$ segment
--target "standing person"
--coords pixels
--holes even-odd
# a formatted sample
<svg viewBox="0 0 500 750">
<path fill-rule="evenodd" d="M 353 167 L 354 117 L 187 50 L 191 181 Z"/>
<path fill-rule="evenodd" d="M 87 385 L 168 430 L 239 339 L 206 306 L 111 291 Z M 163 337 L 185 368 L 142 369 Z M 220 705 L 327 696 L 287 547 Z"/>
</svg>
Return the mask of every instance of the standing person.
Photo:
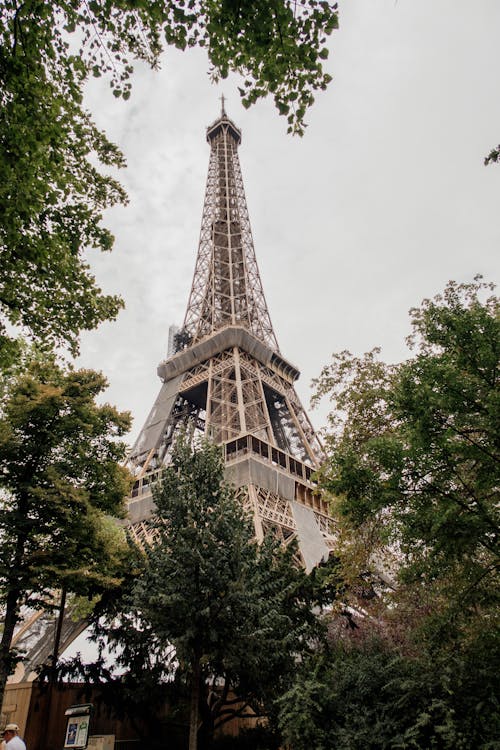
<svg viewBox="0 0 500 750">
<path fill-rule="evenodd" d="M 9 723 L 11 724 L 7 724 L 3 733 L 4 738 L 6 745 L 6 750 L 26 750 L 26 746 L 23 740 L 18 736 L 19 729 L 18 725 L 14 723 Z"/>
</svg>

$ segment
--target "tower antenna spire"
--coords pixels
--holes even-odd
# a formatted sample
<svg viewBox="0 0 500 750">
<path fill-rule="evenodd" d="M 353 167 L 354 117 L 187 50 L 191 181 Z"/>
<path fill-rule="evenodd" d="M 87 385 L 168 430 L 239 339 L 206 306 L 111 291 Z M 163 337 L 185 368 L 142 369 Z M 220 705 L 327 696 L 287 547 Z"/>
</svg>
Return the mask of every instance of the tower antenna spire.
<svg viewBox="0 0 500 750">
<path fill-rule="evenodd" d="M 226 99 L 223 93 L 220 98 L 221 102 L 221 117 L 224 117 L 228 115 L 226 115 L 225 106 L 225 101 Z"/>
</svg>

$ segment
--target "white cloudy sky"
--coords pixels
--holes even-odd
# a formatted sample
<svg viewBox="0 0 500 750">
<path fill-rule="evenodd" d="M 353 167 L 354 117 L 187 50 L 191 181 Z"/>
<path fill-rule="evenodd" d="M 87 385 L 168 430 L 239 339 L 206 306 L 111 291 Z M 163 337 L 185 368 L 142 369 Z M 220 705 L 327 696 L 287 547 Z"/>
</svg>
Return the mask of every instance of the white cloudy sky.
<svg viewBox="0 0 500 750">
<path fill-rule="evenodd" d="M 216 87 L 209 82 L 207 61 L 203 53 L 166 51 L 160 73 L 138 67 L 131 99 L 127 103 L 115 101 L 106 83 L 92 82 L 87 101 L 98 123 L 125 152 L 129 168 L 120 176 L 130 195 L 130 206 L 110 211 L 106 221 L 117 237 L 113 254 L 92 259 L 92 266 L 105 291 L 122 293 L 127 307 L 118 320 L 84 336 L 79 364 L 103 370 L 111 383 L 106 398 L 135 416 L 131 439 L 138 433 L 160 386 L 155 367 L 165 355 L 169 324 L 182 322 L 193 273 L 199 233 L 209 153 L 204 130 L 219 114 L 221 92 L 225 94 L 227 112 L 244 133 L 240 156 L 257 257 L 270 312 L 283 355 L 302 369 L 297 391 L 307 406 L 311 381 L 334 352 L 347 348 L 359 354 L 379 344 L 387 361 L 406 358 L 404 339 L 409 331 L 408 308 L 441 291 L 449 278 L 465 282 L 478 273 L 495 282 L 499 268 L 500 228 L 497 211 L 500 197 L 500 166 L 483 167 L 483 156 L 500 141 L 500 1 L 486 0 L 340 0 L 340 29 L 331 36 L 328 69 L 335 77 L 327 92 L 320 93 L 309 117 L 306 137 L 292 139 L 270 101 L 245 111 L 240 104 L 235 79 Z M 322 411 L 310 415 L 318 428 L 325 419 Z"/>
</svg>

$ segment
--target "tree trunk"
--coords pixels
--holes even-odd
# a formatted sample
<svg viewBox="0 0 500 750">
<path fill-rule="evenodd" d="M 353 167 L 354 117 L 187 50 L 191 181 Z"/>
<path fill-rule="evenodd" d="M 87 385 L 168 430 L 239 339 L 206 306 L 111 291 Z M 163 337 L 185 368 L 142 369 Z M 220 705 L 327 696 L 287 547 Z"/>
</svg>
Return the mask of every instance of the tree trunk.
<svg viewBox="0 0 500 750">
<path fill-rule="evenodd" d="M 189 750 L 197 750 L 198 744 L 197 740 L 198 736 L 200 685 L 200 658 L 196 655 L 193 660 L 192 667 L 192 682 L 191 687 L 190 710 L 189 735 Z"/>
<path fill-rule="evenodd" d="M 7 582 L 7 592 L 2 637 L 0 643 L 0 711 L 3 703 L 5 687 L 13 666 L 11 649 L 15 628 L 18 621 L 19 609 L 22 593 L 20 582 L 20 578 L 26 541 L 26 534 L 19 532 L 16 539 L 14 555 L 11 564 L 12 576 Z M 26 500 L 21 498 L 18 505 L 18 511 L 21 518 L 26 518 L 28 508 Z"/>
<path fill-rule="evenodd" d="M 213 686 L 209 687 L 204 681 L 200 681 L 200 688 L 199 717 L 200 728 L 198 734 L 198 746 L 199 750 L 206 750 L 211 747 L 214 734 L 214 704 L 218 701 L 214 701 Z"/>
<path fill-rule="evenodd" d="M 42 739 L 42 748 L 46 748 L 48 741 L 48 732 L 52 708 L 53 692 L 57 676 L 57 665 L 59 656 L 59 652 L 66 600 L 67 589 L 65 584 L 63 584 L 55 632 L 54 645 L 50 670 L 47 700 L 40 735 Z"/>
<path fill-rule="evenodd" d="M 18 604 L 20 596 L 20 592 L 16 589 L 11 589 L 7 596 L 3 631 L 0 646 L 0 709 L 2 707 L 6 683 L 12 668 L 11 646 L 17 621 Z"/>
</svg>

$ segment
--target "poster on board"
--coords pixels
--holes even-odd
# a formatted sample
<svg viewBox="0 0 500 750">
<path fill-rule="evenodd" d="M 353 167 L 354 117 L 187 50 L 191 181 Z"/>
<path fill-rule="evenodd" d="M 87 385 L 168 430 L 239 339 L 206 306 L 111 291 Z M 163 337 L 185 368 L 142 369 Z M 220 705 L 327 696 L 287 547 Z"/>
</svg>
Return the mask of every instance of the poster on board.
<svg viewBox="0 0 500 750">
<path fill-rule="evenodd" d="M 64 713 L 68 716 L 64 747 L 69 749 L 73 748 L 78 749 L 86 748 L 88 741 L 91 708 L 90 704 L 85 704 L 71 707 Z"/>
</svg>

